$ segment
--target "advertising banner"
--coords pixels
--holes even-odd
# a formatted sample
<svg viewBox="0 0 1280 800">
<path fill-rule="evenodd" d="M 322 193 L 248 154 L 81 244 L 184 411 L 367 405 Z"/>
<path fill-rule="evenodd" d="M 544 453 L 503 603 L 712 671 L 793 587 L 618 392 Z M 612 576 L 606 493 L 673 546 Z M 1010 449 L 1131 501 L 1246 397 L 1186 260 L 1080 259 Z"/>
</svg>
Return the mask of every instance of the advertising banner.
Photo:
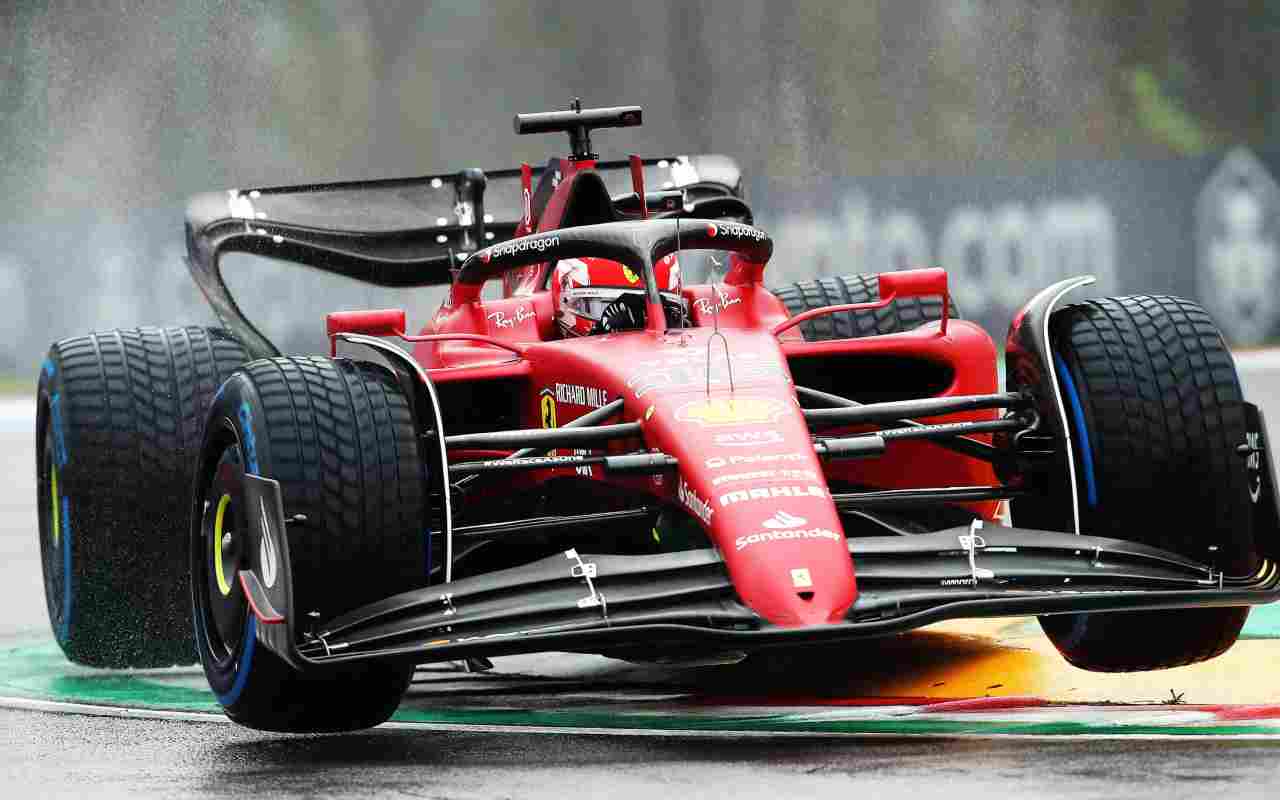
<svg viewBox="0 0 1280 800">
<path fill-rule="evenodd" d="M 1214 157 L 1160 161 L 1058 162 L 1035 172 L 1009 176 L 824 178 L 801 183 L 766 179 L 753 182 L 749 199 L 761 224 L 773 233 L 778 247 L 768 272 L 772 284 L 820 276 L 881 271 L 924 266 L 947 268 L 952 292 L 961 312 L 1001 337 L 1016 309 L 1041 287 L 1071 275 L 1095 274 L 1095 294 L 1169 293 L 1195 299 L 1205 305 L 1234 344 L 1257 345 L 1280 337 L 1280 196 L 1275 177 L 1280 174 L 1280 152 L 1257 153 L 1241 148 Z"/>
</svg>

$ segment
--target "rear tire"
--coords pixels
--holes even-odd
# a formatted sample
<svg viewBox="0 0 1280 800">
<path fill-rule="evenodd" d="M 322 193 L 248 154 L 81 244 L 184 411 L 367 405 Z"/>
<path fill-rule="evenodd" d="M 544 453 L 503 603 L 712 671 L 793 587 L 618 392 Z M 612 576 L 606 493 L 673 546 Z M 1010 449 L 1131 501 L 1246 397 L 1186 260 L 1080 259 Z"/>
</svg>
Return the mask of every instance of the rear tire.
<svg viewBox="0 0 1280 800">
<path fill-rule="evenodd" d="M 798 326 L 807 341 L 857 338 L 909 331 L 927 322 L 940 320 L 942 315 L 942 297 L 913 297 L 898 299 L 881 309 L 823 315 L 802 323 Z M 856 274 L 797 282 L 772 290 L 792 316 L 810 310 L 827 306 L 874 302 L 879 300 L 878 275 Z M 951 319 L 960 318 L 953 302 L 950 312 Z"/>
<path fill-rule="evenodd" d="M 186 534 L 190 492 L 207 409 L 222 380 L 246 359 L 243 346 L 224 331 L 191 327 L 118 330 L 62 340 L 52 345 L 39 375 L 37 406 L 37 509 L 46 602 L 55 638 L 71 662 L 100 667 L 156 667 L 193 663 L 187 580 Z"/>
<path fill-rule="evenodd" d="M 207 679 L 229 718 L 256 729 L 289 732 L 345 731 L 370 727 L 385 721 L 399 704 L 413 671 L 412 663 L 366 663 L 302 673 L 258 641 L 257 623 L 234 576 L 249 554 L 219 546 L 228 530 L 247 529 L 242 486 L 245 472 L 279 480 L 286 517 L 303 514 L 305 521 L 287 527 L 294 606 L 284 612 L 295 615 L 302 632 L 357 607 L 426 584 L 428 571 L 423 488 L 424 470 L 409 402 L 392 375 L 379 366 L 342 359 L 287 357 L 251 362 L 228 380 L 211 410 L 194 509 L 190 548 L 196 643 Z"/>
<path fill-rule="evenodd" d="M 1234 450 L 1245 441 L 1246 425 L 1242 392 L 1231 355 L 1210 316 L 1195 303 L 1167 296 L 1137 296 L 1102 299 L 1067 307 L 1054 314 L 1051 324 L 1060 382 L 1069 417 L 1081 492 L 1081 528 L 1089 534 L 1137 541 L 1183 554 L 1236 576 L 1251 575 L 1258 565 L 1251 529 L 1251 505 L 1245 462 Z M 1043 629 L 1068 661 L 1086 670 L 1113 672 L 1162 669 L 1198 662 L 1220 655 L 1236 641 L 1249 609 L 1233 607 L 1156 611 L 1053 615 L 1040 618 Z M 1013 501 L 1013 514 L 1069 531 L 1072 520 L 1030 497 Z"/>
</svg>

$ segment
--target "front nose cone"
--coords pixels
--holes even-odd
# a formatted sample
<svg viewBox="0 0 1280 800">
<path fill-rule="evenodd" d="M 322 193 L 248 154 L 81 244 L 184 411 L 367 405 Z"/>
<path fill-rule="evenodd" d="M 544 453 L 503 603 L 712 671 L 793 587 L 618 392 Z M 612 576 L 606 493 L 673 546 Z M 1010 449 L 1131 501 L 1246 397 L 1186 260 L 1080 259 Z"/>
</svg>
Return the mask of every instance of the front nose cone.
<svg viewBox="0 0 1280 800">
<path fill-rule="evenodd" d="M 761 562 L 738 558 L 729 564 L 739 596 L 744 602 L 772 624 L 788 627 L 825 624 L 842 620 L 856 597 L 856 583 L 848 554 L 843 555 L 834 547 L 808 546 L 803 556 L 793 558 L 767 559 Z M 790 566 L 794 563 L 810 564 L 810 566 Z"/>
</svg>

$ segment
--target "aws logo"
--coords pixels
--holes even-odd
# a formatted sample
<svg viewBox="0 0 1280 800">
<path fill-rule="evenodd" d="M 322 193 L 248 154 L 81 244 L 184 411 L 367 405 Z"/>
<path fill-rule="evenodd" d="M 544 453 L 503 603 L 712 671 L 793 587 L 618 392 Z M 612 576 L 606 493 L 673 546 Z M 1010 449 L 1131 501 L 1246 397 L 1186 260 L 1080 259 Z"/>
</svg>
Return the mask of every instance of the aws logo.
<svg viewBox="0 0 1280 800">
<path fill-rule="evenodd" d="M 750 447 L 785 443 L 781 433 L 775 430 L 749 430 L 745 431 L 734 431 L 716 434 L 713 440 L 716 446 L 733 447 Z"/>
</svg>

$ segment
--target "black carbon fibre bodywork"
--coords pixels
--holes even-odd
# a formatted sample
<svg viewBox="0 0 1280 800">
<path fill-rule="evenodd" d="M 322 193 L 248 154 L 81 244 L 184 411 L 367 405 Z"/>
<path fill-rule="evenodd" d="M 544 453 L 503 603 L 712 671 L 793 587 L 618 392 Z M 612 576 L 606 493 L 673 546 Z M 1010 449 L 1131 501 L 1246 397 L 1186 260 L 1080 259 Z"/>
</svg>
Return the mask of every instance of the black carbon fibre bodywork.
<svg viewBox="0 0 1280 800">
<path fill-rule="evenodd" d="M 282 259 L 379 286 L 401 288 L 449 284 L 455 267 L 483 245 L 504 242 L 513 236 L 522 213 L 520 169 L 491 170 L 467 169 L 454 173 L 390 179 L 209 192 L 190 197 L 186 213 L 188 263 L 192 276 L 220 320 L 257 358 L 279 355 L 278 349 L 244 316 L 221 275 L 220 258 L 227 252 L 242 252 Z M 750 212 L 741 201 L 742 182 L 739 167 L 726 156 L 702 155 L 643 159 L 647 184 L 660 183 L 659 164 L 684 160 L 693 165 L 698 182 L 680 188 L 686 192 L 687 205 L 658 214 L 672 216 L 733 214 L 750 220 Z M 594 166 L 607 191 L 617 195 L 615 205 L 626 206 L 625 193 L 630 190 L 628 161 L 610 161 Z M 554 168 L 557 159 L 532 171 L 535 180 Z"/>
<path fill-rule="evenodd" d="M 1080 533 L 1079 490 L 1071 439 L 1062 393 L 1059 385 L 1049 332 L 1049 324 L 1055 309 L 1069 291 L 1095 283 L 1092 275 L 1064 280 L 1045 288 L 1031 299 L 1014 317 L 1010 326 L 1005 346 L 1006 384 L 1011 391 L 1026 391 L 1030 393 L 1043 425 L 1045 437 L 1025 440 L 1026 444 L 1047 439 L 1050 443 L 1046 456 L 1051 459 L 1055 473 L 1068 475 L 1068 483 L 1050 482 L 1042 487 L 1050 502 L 1069 509 L 1074 532 Z M 999 466 L 998 475 L 1007 482 L 1028 466 L 1007 462 Z M 1018 454 L 1024 443 L 1011 437 L 997 438 L 997 446 Z"/>
<path fill-rule="evenodd" d="M 748 650 L 775 645 L 831 642 L 892 634 L 948 618 L 1237 605 L 1269 602 L 1280 597 L 1280 575 L 1272 563 L 1250 581 L 1227 581 L 1207 567 L 1164 551 L 1122 541 L 1039 531 L 992 529 L 983 530 L 971 564 L 967 527 L 916 536 L 854 539 L 849 550 L 857 565 L 860 596 L 841 622 L 801 628 L 770 626 L 735 598 L 727 572 L 715 550 L 701 550 L 655 556 L 592 556 L 571 551 L 521 567 L 391 598 L 334 620 L 300 644 L 298 660 L 317 664 L 371 658 L 405 657 L 420 662 L 454 659 L 463 655 L 495 655 L 542 650 L 608 651 L 610 646 L 643 643 L 657 647 Z"/>
<path fill-rule="evenodd" d="M 360 660 L 403 659 L 419 663 L 550 650 L 606 653 L 639 644 L 659 650 L 752 650 L 771 646 L 817 644 L 894 634 L 949 618 L 1250 605 L 1280 600 L 1280 567 L 1271 560 L 1249 578 L 1228 578 L 1209 566 L 1171 552 L 1128 541 L 1056 532 L 997 527 L 960 527 L 928 534 L 856 538 L 847 544 L 857 570 L 859 597 L 839 622 L 791 629 L 767 623 L 737 599 L 722 559 L 714 548 L 644 556 L 578 554 L 574 549 L 527 564 L 389 597 L 313 627 L 287 608 L 289 594 L 287 565 L 267 599 L 286 619 L 259 628 L 262 642 L 301 670 Z M 285 524 L 274 481 L 254 478 L 252 499 L 265 511 L 252 524 L 282 531 Z M 1267 538 L 1272 549 L 1280 526 L 1274 519 Z"/>
</svg>

